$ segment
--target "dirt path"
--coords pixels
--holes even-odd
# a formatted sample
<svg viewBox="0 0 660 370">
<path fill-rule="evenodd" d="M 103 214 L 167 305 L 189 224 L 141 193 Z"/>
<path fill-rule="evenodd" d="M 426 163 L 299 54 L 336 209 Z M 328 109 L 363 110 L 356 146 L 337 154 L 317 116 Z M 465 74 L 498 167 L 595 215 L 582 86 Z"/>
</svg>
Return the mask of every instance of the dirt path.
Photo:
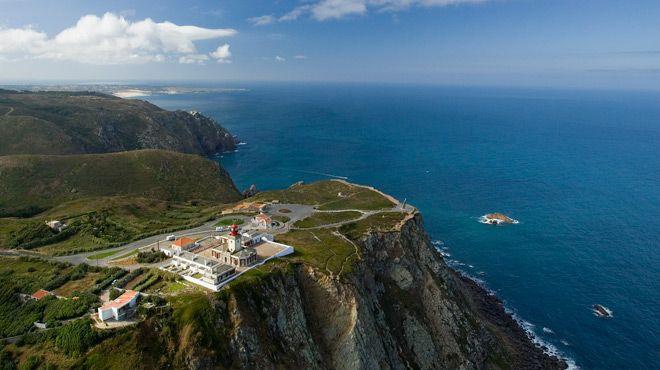
<svg viewBox="0 0 660 370">
<path fill-rule="evenodd" d="M 14 110 L 14 108 L 13 107 L 9 107 L 9 110 L 2 116 L 6 117 L 10 115 Z"/>
</svg>

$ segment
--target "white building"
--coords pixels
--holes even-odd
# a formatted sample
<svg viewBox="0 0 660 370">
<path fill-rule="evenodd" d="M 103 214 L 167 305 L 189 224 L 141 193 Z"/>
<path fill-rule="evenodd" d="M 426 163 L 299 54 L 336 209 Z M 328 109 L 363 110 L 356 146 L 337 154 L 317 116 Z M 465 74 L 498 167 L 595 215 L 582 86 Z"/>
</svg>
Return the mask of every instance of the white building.
<svg viewBox="0 0 660 370">
<path fill-rule="evenodd" d="M 213 259 L 207 258 L 201 255 L 185 251 L 174 254 L 171 264 L 173 266 L 187 270 L 188 273 L 201 275 L 200 280 L 212 285 L 216 285 L 234 274 L 235 268 Z"/>
<path fill-rule="evenodd" d="M 220 243 L 215 247 L 211 251 L 212 256 L 224 263 L 238 267 L 247 267 L 257 262 L 258 258 L 256 251 L 252 248 L 244 246 L 242 236 L 238 231 L 238 225 L 232 225 L 230 233 L 220 237 Z"/>
<path fill-rule="evenodd" d="M 244 232 L 242 234 L 242 246 L 249 247 L 257 245 L 265 241 L 273 241 L 274 239 L 273 235 L 255 230 Z"/>
<path fill-rule="evenodd" d="M 45 222 L 47 226 L 53 230 L 57 231 L 59 232 L 63 230 L 67 225 L 58 220 L 50 220 L 52 221 L 47 221 Z"/>
<path fill-rule="evenodd" d="M 198 246 L 195 240 L 187 237 L 183 237 L 178 239 L 171 243 L 170 248 L 162 248 L 162 250 L 168 257 L 172 257 L 174 255 L 184 251 L 189 251 L 194 249 Z"/>
<path fill-rule="evenodd" d="M 109 319 L 120 320 L 124 319 L 128 314 L 132 312 L 137 304 L 137 300 L 139 296 L 139 292 L 130 290 L 126 290 L 125 292 L 114 300 L 109 302 L 98 308 L 98 315 L 100 320 L 105 321 Z"/>
<path fill-rule="evenodd" d="M 253 225 L 257 227 L 267 229 L 267 228 L 271 228 L 273 224 L 272 218 L 266 214 L 262 213 L 260 213 L 260 214 L 254 217 L 252 221 Z"/>
</svg>

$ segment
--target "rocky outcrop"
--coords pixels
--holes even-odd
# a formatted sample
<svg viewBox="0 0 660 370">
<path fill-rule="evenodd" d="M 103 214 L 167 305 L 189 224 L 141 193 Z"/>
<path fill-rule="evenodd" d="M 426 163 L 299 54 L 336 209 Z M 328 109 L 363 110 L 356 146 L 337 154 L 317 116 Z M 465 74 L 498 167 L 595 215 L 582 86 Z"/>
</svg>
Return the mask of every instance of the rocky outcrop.
<svg viewBox="0 0 660 370">
<path fill-rule="evenodd" d="M 562 361 L 548 356 L 535 346 L 513 319 L 505 312 L 501 303 L 477 285 L 448 268 L 441 256 L 431 245 L 422 225 L 421 217 L 417 215 L 408 219 L 397 232 L 372 233 L 356 241 L 361 248 L 360 259 L 349 274 L 338 277 L 332 277 L 303 263 L 276 268 L 270 273 L 241 283 L 212 297 L 216 338 L 208 342 L 188 343 L 186 356 L 173 361 L 189 368 L 254 368 L 265 369 L 288 368 L 345 369 L 557 369 L 566 367 Z"/>
<path fill-rule="evenodd" d="M 23 92 L 0 90 L 0 111 L 12 109 L 11 115 L 0 116 L 0 155 L 23 154 L 86 154 L 116 152 L 143 149 L 162 149 L 192 154 L 209 155 L 236 149 L 236 139 L 214 120 L 197 112 L 167 111 L 145 101 L 120 98 L 93 92 Z"/>
</svg>

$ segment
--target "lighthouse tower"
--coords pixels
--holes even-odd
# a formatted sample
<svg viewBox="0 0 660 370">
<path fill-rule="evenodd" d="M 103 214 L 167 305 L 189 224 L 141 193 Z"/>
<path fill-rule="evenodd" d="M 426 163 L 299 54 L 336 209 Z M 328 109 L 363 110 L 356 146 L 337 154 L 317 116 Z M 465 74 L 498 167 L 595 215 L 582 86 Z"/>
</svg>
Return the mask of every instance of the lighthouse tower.
<svg viewBox="0 0 660 370">
<path fill-rule="evenodd" d="M 234 224 L 231 227 L 230 232 L 226 238 L 227 242 L 227 248 L 228 252 L 233 253 L 242 250 L 241 236 L 238 230 L 238 225 Z"/>
</svg>

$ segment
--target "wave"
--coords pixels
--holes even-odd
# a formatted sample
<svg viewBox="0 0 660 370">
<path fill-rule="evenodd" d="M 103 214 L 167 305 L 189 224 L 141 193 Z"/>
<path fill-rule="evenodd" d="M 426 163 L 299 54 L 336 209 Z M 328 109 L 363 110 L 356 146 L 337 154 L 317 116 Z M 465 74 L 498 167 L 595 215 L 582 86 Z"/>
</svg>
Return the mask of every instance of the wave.
<svg viewBox="0 0 660 370">
<path fill-rule="evenodd" d="M 534 330 L 535 325 L 521 318 L 514 312 L 505 306 L 505 310 L 513 317 L 527 334 L 529 338 L 547 354 L 565 360 L 569 370 L 579 370 L 580 368 L 575 362 L 574 360 L 564 355 L 557 347 L 538 336 Z"/>
<path fill-rule="evenodd" d="M 312 174 L 324 176 L 334 178 L 345 180 L 347 180 L 350 178 L 343 176 L 326 173 L 313 171 L 302 170 L 292 169 L 288 169 L 286 170 L 297 172 Z"/>
<path fill-rule="evenodd" d="M 544 340 L 534 331 L 535 325 L 521 318 L 503 302 L 505 310 L 518 324 L 525 332 L 532 342 L 540 348 L 547 354 L 561 359 L 565 361 L 569 370 L 579 370 L 580 368 L 573 360 L 565 355 L 554 345 Z M 461 268 L 461 266 L 466 266 L 466 264 L 454 259 L 449 259 L 447 264 L 462 276 L 467 278 L 474 282 L 487 292 L 490 296 L 496 296 L 496 292 L 487 286 L 484 280 L 470 274 Z M 432 241 L 432 244 L 444 255 L 444 243 L 437 241 Z M 542 331 L 549 334 L 554 334 L 551 328 L 543 327 Z M 486 272 L 480 271 L 476 274 L 483 276 Z M 570 345 L 562 339 L 561 343 L 566 346 Z"/>
</svg>

